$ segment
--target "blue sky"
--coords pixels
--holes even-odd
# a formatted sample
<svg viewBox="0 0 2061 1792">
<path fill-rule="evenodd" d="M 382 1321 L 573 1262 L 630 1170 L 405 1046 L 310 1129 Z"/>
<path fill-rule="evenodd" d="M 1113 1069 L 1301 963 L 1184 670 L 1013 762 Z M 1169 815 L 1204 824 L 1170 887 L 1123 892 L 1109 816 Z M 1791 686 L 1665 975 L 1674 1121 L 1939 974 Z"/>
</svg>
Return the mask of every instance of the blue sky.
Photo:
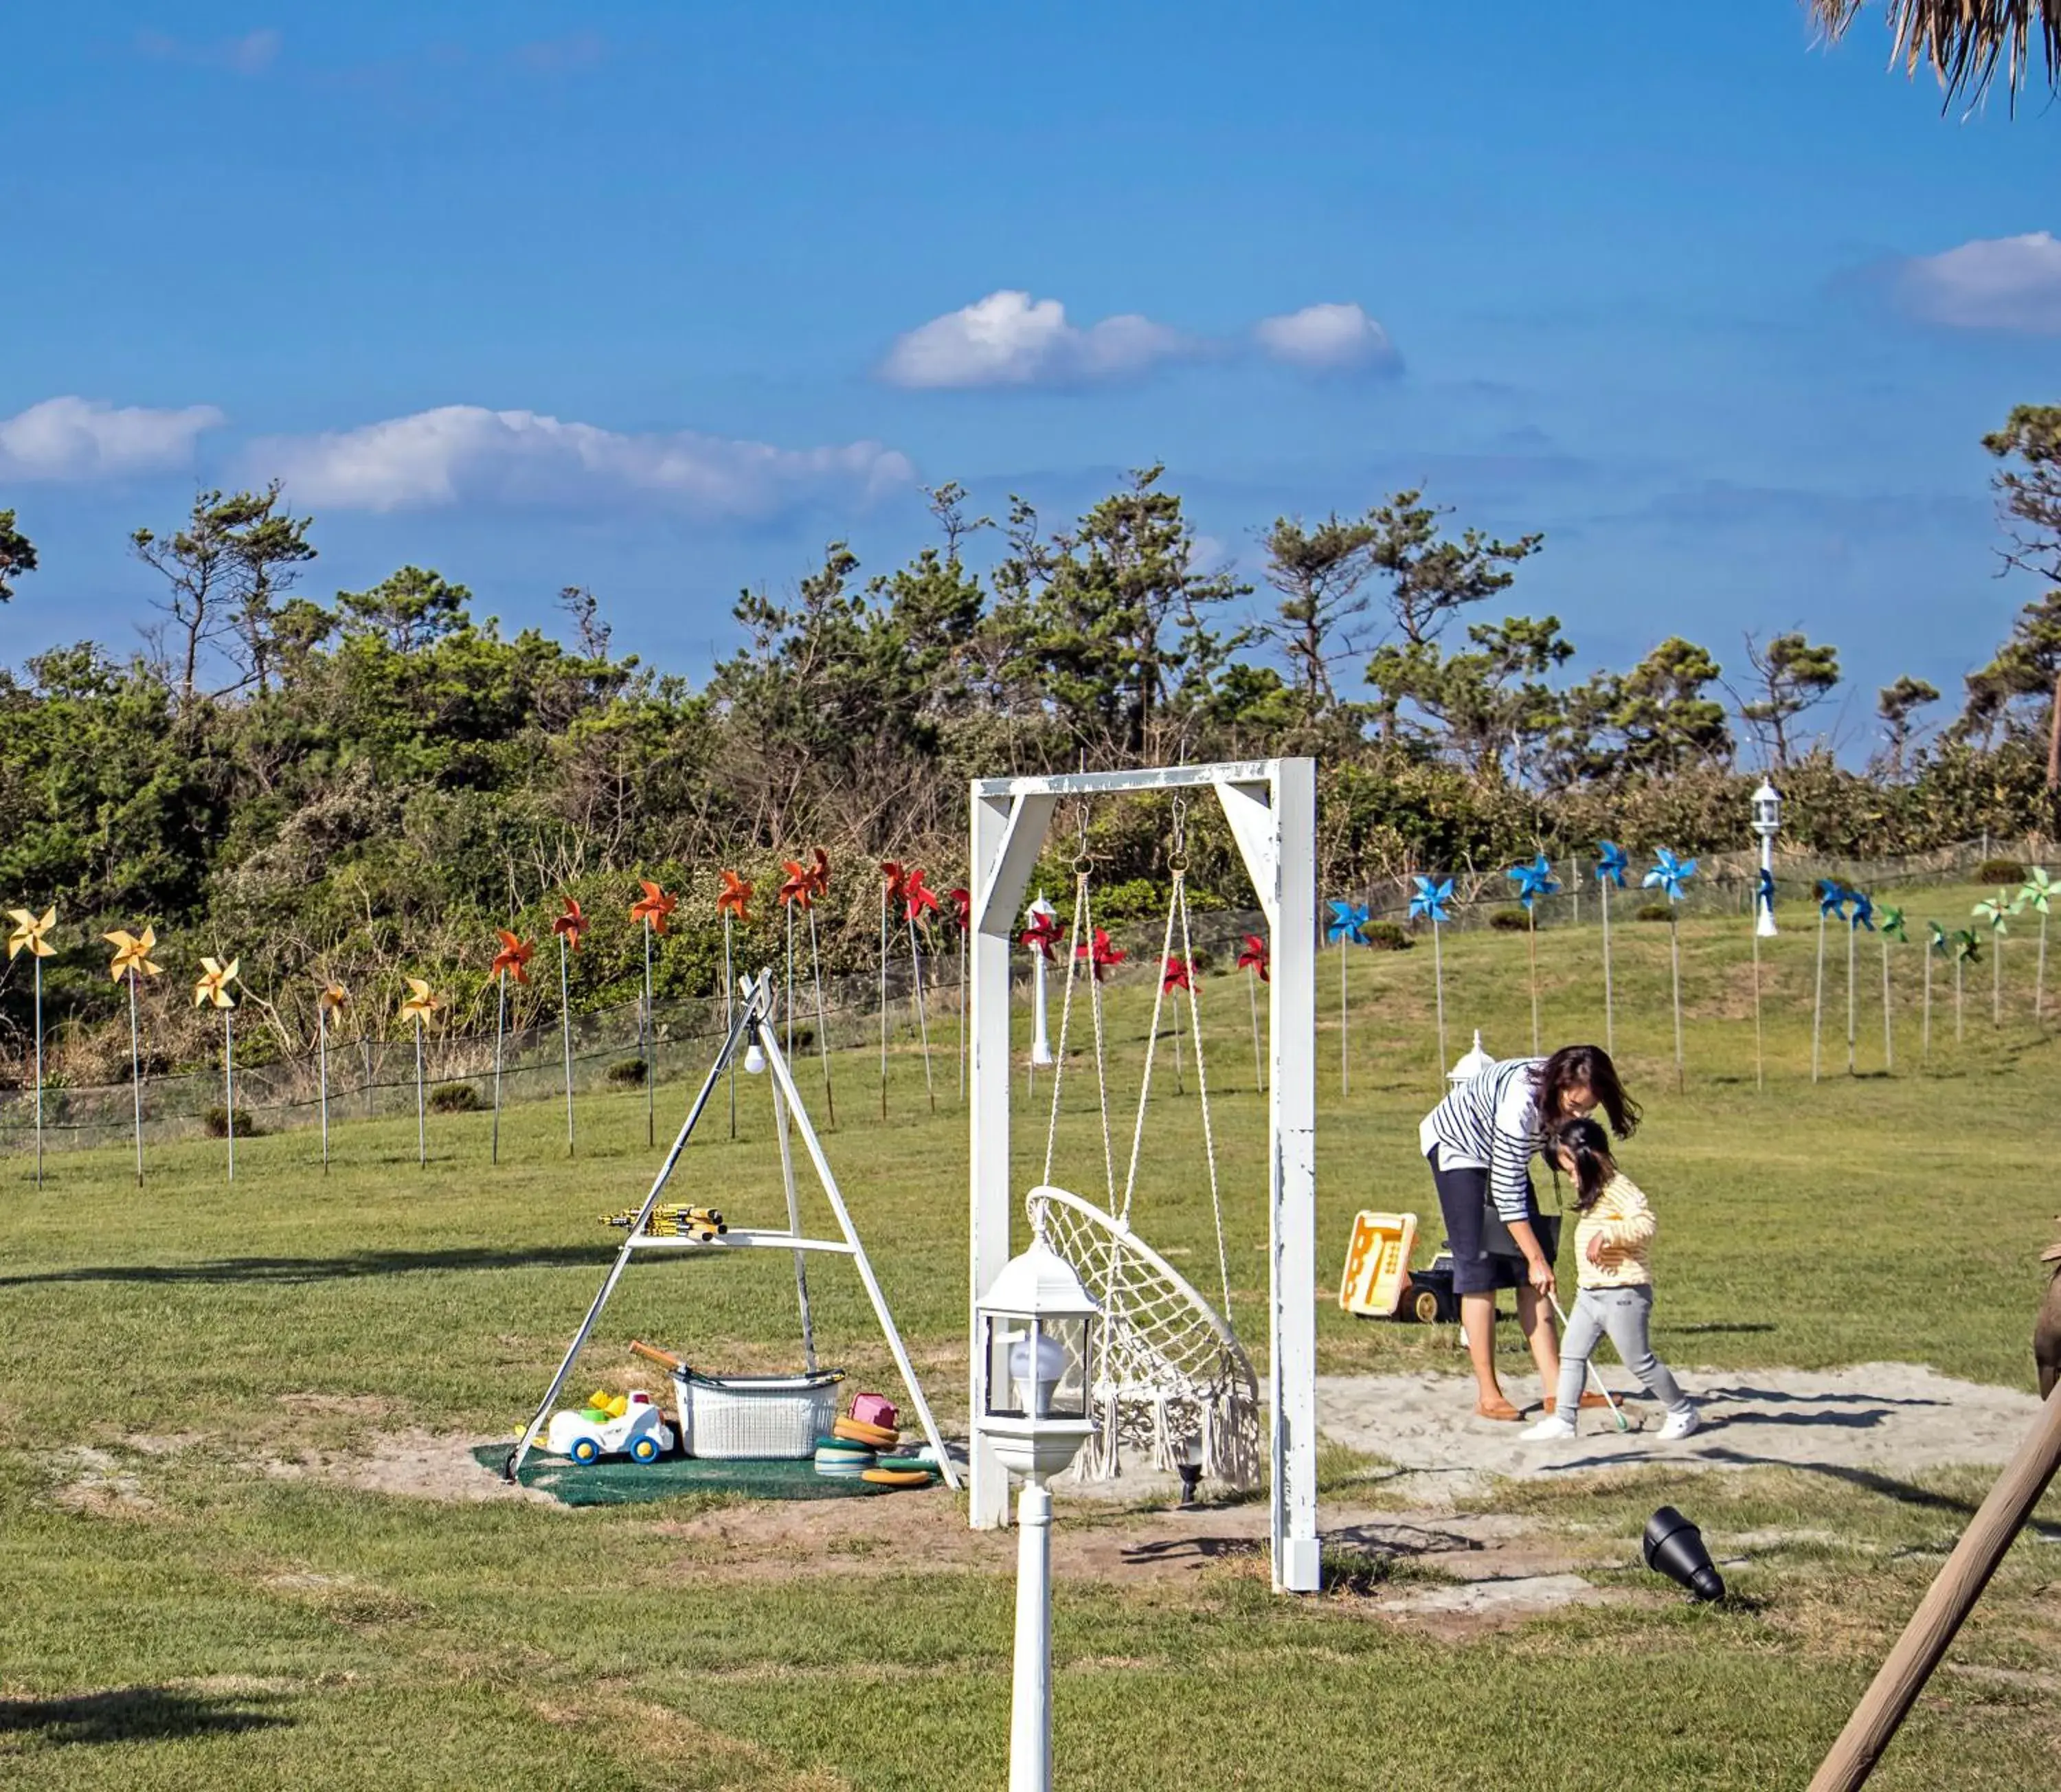
<svg viewBox="0 0 2061 1792">
<path fill-rule="evenodd" d="M 1979 439 L 2015 403 L 2061 398 L 2061 276 L 2051 108 L 1945 118 L 1935 89 L 1889 74 L 1878 18 L 1827 54 L 1789 4 L 1685 9 L 1596 0 L 1572 30 L 1562 8 L 1184 5 L 991 9 L 690 4 L 406 6 L 361 0 L 350 7 L 125 5 L 14 10 L 1 115 L 0 490 L 44 558 L 0 620 L 0 658 L 90 631 L 125 647 L 146 616 L 152 577 L 124 551 L 130 530 L 174 523 L 194 487 L 281 475 L 317 522 L 316 591 L 364 586 L 404 562 L 436 566 L 511 624 L 548 619 L 560 585 L 590 584 L 626 647 L 694 676 L 734 639 L 727 610 L 741 583 L 786 588 L 834 535 L 882 568 L 922 541 L 921 485 L 957 478 L 994 514 L 1020 491 L 1055 519 L 1088 503 L 1129 467 L 1163 459 L 1216 549 L 1257 569 L 1252 537 L 1278 512 L 1358 508 L 1416 482 L 1489 529 L 1547 534 L 1511 607 L 1560 615 L 1586 668 L 1685 631 L 1737 664 L 1741 630 L 1803 626 L 1840 644 L 1859 689 L 1842 738 L 1864 750 L 1873 686 L 1908 669 L 1954 688 L 2035 589 L 1993 578 L 1995 530 Z"/>
</svg>

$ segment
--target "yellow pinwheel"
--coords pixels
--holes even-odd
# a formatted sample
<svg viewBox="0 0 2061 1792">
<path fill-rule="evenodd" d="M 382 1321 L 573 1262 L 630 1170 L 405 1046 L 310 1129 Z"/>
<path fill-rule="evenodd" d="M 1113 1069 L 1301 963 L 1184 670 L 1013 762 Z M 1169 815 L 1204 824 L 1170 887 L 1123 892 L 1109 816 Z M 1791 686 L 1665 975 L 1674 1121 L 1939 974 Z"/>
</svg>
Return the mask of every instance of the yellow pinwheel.
<svg viewBox="0 0 2061 1792">
<path fill-rule="evenodd" d="M 45 936 L 55 923 L 55 909 L 51 906 L 39 918 L 29 910 L 17 908 L 8 911 L 9 916 L 16 924 L 8 940 L 8 955 L 10 961 L 26 948 L 38 958 L 54 956 L 55 948 L 49 944 Z"/>
<path fill-rule="evenodd" d="M 194 1007 L 212 1006 L 218 1009 L 230 1009 L 237 1004 L 228 987 L 238 976 L 239 960 L 233 958 L 224 964 L 212 957 L 203 956 L 202 962 L 203 973 L 195 984 L 194 1001 Z"/>
<path fill-rule="evenodd" d="M 410 976 L 405 979 L 410 992 L 409 997 L 401 1004 L 400 1013 L 422 1024 L 442 1005 L 426 980 Z"/>
<path fill-rule="evenodd" d="M 139 936 L 119 929 L 104 933 L 103 939 L 117 948 L 110 965 L 111 980 L 118 981 L 138 974 L 155 976 L 162 973 L 162 967 L 151 960 L 148 955 L 157 948 L 154 928 L 146 925 Z"/>
<path fill-rule="evenodd" d="M 322 988 L 318 996 L 318 1008 L 324 1015 L 339 1012 L 350 1000 L 348 990 L 341 984 L 330 983 Z"/>
</svg>

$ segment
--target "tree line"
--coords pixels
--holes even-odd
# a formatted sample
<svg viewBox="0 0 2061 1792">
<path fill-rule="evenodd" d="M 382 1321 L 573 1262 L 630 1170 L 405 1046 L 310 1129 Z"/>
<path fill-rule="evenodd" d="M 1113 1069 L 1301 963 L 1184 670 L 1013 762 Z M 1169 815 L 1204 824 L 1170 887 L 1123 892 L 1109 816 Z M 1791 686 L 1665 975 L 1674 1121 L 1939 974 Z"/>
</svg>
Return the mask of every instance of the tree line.
<svg viewBox="0 0 2061 1792">
<path fill-rule="evenodd" d="M 720 974 L 714 868 L 767 871 L 819 842 L 844 869 L 824 921 L 826 951 L 856 965 L 874 950 L 878 860 L 926 861 L 940 884 L 960 880 L 969 777 L 1303 752 L 1319 759 L 1325 888 L 1584 845 L 1599 835 L 1699 852 L 1739 843 L 1747 791 L 1765 767 L 1784 788 L 1791 843 L 1855 857 L 1915 851 L 1979 834 L 2051 831 L 2061 747 L 2061 407 L 2022 407 L 1991 437 L 2007 563 L 2051 582 L 1953 704 L 1911 676 L 1877 693 L 1867 763 L 1843 762 L 1822 725 L 1843 684 L 1837 647 L 1791 629 L 1709 644 L 1671 635 L 1628 668 L 1571 671 L 1579 651 L 1558 615 L 1522 613 L 1522 580 L 1545 537 L 1490 535 L 1419 489 L 1397 492 L 1359 514 L 1279 517 L 1260 534 L 1256 583 L 1207 559 L 1163 467 L 1143 468 L 1078 518 L 1053 523 L 1020 498 L 991 520 L 954 483 L 930 493 L 934 538 L 902 566 L 870 573 L 841 542 L 787 594 L 741 593 L 737 647 L 699 685 L 614 651 L 600 602 L 585 587 L 562 592 L 562 627 L 507 633 L 463 584 L 415 566 L 324 602 L 304 590 L 318 557 L 315 520 L 294 514 L 281 487 L 201 493 L 174 527 L 137 529 L 130 546 L 154 582 L 153 617 L 133 651 L 89 639 L 50 647 L 0 677 L 0 900 L 45 906 L 88 932 L 146 921 L 202 950 L 241 954 L 249 980 L 280 991 L 271 1024 L 282 1049 L 310 1035 L 321 980 L 395 987 L 404 968 L 478 993 L 496 925 L 542 928 L 562 892 L 603 910 L 641 872 L 684 886 L 683 924 L 661 968 L 663 993 L 704 993 Z M 1151 880 L 1165 864 L 1164 820 L 1138 804 L 1098 817 L 1093 847 L 1105 880 Z M 0 601 L 28 579 L 57 580 L 14 508 L 0 510 Z M 602 936 L 579 967 L 576 1000 L 631 999 L 639 967 Z M 85 965 L 58 976 L 53 1012 L 112 1019 L 118 992 Z M 1228 848 L 1197 860 L 1197 880 L 1243 899 Z M 0 989 L 0 1020 L 19 1040 L 26 994 Z"/>
</svg>

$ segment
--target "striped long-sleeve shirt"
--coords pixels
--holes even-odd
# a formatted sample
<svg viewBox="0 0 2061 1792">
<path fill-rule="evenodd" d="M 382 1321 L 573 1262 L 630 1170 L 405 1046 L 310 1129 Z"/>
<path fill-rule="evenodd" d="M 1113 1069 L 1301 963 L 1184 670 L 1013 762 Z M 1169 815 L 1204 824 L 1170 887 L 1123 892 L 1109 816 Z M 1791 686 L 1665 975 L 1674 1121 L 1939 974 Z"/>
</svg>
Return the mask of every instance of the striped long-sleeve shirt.
<svg viewBox="0 0 2061 1792">
<path fill-rule="evenodd" d="M 1489 1193 L 1505 1223 L 1529 1217 L 1529 1164 L 1546 1142 L 1538 1118 L 1535 1079 L 1543 1058 L 1522 1058 L 1496 1063 L 1454 1088 L 1420 1125 L 1420 1147 L 1427 1155 L 1436 1145 L 1442 1166 L 1486 1168 L 1489 1173 Z"/>
</svg>

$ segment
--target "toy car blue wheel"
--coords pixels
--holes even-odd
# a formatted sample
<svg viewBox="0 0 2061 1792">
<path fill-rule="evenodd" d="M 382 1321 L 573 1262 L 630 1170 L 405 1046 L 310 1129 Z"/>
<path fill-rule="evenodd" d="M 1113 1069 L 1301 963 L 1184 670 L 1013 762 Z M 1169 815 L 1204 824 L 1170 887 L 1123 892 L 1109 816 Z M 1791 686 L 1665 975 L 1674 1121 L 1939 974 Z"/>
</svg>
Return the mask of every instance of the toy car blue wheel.
<svg viewBox="0 0 2061 1792">
<path fill-rule="evenodd" d="M 637 1437 L 631 1445 L 630 1453 L 634 1459 L 639 1463 L 647 1463 L 655 1461 L 659 1454 L 658 1445 L 655 1438 L 647 1435 Z"/>
<path fill-rule="evenodd" d="M 583 1437 L 575 1440 L 571 1445 L 569 1453 L 571 1461 L 582 1465 L 591 1464 L 597 1460 L 600 1453 L 600 1449 L 598 1441 L 591 1437 Z"/>
</svg>

